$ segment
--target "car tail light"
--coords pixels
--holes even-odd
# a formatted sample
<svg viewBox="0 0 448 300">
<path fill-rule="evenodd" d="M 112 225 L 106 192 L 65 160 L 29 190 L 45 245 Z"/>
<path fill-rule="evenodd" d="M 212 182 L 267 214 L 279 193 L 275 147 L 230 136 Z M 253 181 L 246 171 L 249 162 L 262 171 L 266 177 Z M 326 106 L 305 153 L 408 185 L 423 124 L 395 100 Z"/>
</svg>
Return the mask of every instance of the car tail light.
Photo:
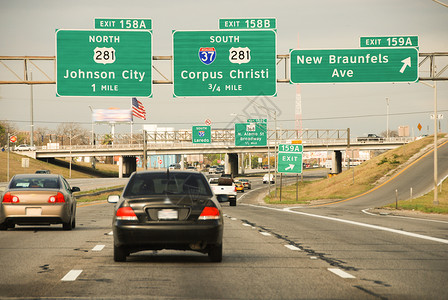
<svg viewBox="0 0 448 300">
<path fill-rule="evenodd" d="M 210 220 L 219 219 L 220 217 L 220 213 L 217 207 L 204 207 L 204 208 L 201 214 L 198 219 L 199 220 Z"/>
<path fill-rule="evenodd" d="M 235 185 L 234 190 L 236 193 L 237 191 L 237 187 Z"/>
<path fill-rule="evenodd" d="M 116 219 L 121 220 L 138 220 L 138 219 L 134 211 L 131 207 L 122 207 L 118 209 L 116 213 Z"/>
<path fill-rule="evenodd" d="M 6 192 L 3 198 L 3 201 L 1 202 L 8 203 L 19 203 L 20 201 L 18 196 L 12 195 L 9 193 L 11 192 L 7 192 L 7 194 Z"/>
<path fill-rule="evenodd" d="M 64 195 L 62 193 L 58 192 L 57 194 L 49 197 L 48 203 L 64 203 L 65 201 Z"/>
</svg>

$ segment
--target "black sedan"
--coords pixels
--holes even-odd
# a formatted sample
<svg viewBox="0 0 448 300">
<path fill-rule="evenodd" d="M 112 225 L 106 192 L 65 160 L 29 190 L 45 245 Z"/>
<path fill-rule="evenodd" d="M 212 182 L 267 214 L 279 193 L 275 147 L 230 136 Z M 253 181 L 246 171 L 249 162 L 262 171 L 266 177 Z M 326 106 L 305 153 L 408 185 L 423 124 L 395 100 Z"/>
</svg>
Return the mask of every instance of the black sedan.
<svg viewBox="0 0 448 300">
<path fill-rule="evenodd" d="M 149 250 L 173 249 L 178 250 L 192 250 L 207 254 L 212 262 L 222 262 L 223 217 L 220 205 L 216 199 L 204 175 L 199 172 L 179 171 L 167 170 L 163 171 L 134 172 L 131 176 L 121 196 L 109 196 L 108 201 L 116 204 L 113 220 L 114 248 L 114 261 L 125 261 L 127 256 L 134 252 Z"/>
</svg>

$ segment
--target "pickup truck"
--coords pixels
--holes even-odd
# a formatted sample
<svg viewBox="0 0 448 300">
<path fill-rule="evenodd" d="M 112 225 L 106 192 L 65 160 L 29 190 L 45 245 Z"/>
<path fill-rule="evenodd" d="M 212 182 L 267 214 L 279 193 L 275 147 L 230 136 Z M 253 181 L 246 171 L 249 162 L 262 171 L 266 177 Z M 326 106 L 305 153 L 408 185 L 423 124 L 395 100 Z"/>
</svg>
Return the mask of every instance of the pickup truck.
<svg viewBox="0 0 448 300">
<path fill-rule="evenodd" d="M 219 202 L 229 202 L 230 206 L 236 206 L 236 201 L 237 193 L 235 185 L 232 178 L 230 177 L 222 177 L 218 178 L 211 178 L 209 179 L 209 183 L 211 187 L 213 192 L 217 197 Z"/>
<path fill-rule="evenodd" d="M 357 141 L 360 142 L 379 142 L 381 143 L 385 141 L 384 137 L 381 137 L 375 134 L 369 134 L 365 137 L 357 137 Z"/>
</svg>

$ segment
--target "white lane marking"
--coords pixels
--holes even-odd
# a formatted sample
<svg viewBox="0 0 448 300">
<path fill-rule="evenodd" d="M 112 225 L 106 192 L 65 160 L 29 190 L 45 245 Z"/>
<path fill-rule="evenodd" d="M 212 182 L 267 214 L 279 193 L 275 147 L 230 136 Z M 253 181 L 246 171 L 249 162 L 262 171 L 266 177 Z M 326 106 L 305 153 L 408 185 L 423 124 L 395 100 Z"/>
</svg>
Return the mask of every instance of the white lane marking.
<svg viewBox="0 0 448 300">
<path fill-rule="evenodd" d="M 283 212 L 287 212 L 302 215 L 318 218 L 335 221 L 349 224 L 379 230 L 390 232 L 398 234 L 432 241 L 441 243 L 448 244 L 448 240 L 446 239 L 432 237 L 405 231 L 393 229 L 385 227 L 379 226 L 363 223 L 330 217 L 301 212 L 290 210 L 293 208 L 288 208 L 280 209 L 269 207 L 262 206 L 256 205 L 248 204 L 246 205 L 256 207 L 263 208 Z"/>
<path fill-rule="evenodd" d="M 293 245 L 291 245 L 287 244 L 289 245 L 284 245 L 285 247 L 291 250 L 296 251 L 301 251 L 301 249 Z"/>
<path fill-rule="evenodd" d="M 93 249 L 92 247 L 92 251 L 99 251 L 104 250 L 102 249 L 106 246 L 104 245 L 96 245 Z"/>
<path fill-rule="evenodd" d="M 112 236 L 113 235 L 113 231 L 112 231 L 108 233 L 107 234 L 107 235 Z"/>
<path fill-rule="evenodd" d="M 262 231 L 259 233 L 265 236 L 271 236 L 271 234 L 267 232 L 262 232 Z"/>
<path fill-rule="evenodd" d="M 251 227 L 252 225 L 245 223 L 243 223 L 243 226 L 246 226 Z"/>
<path fill-rule="evenodd" d="M 418 218 L 403 216 L 389 215 L 391 214 L 386 215 L 376 214 L 368 212 L 368 211 L 370 208 L 362 210 L 361 210 L 363 213 L 374 216 L 378 216 L 385 217 L 383 216 L 392 217 L 408 219 L 416 220 L 420 221 L 424 221 L 440 223 L 448 224 L 448 222 L 447 221 L 435 220 L 428 219 Z"/>
<path fill-rule="evenodd" d="M 237 219 L 232 217 L 231 220 L 236 221 Z"/>
<path fill-rule="evenodd" d="M 81 274 L 83 270 L 71 270 L 60 280 L 63 281 L 75 281 L 80 274 Z"/>
<path fill-rule="evenodd" d="M 341 277 L 342 278 L 349 279 L 356 278 L 356 277 L 340 269 L 336 268 L 328 268 L 329 271 Z"/>
</svg>

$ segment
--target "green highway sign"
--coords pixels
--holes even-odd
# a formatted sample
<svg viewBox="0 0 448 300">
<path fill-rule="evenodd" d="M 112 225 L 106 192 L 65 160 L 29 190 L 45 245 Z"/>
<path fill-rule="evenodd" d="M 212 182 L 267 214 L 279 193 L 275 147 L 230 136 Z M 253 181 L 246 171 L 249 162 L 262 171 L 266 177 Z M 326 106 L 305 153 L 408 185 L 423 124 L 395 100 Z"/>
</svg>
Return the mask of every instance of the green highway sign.
<svg viewBox="0 0 448 300">
<path fill-rule="evenodd" d="M 276 29 L 276 18 L 251 18 L 247 19 L 227 18 L 225 19 L 219 19 L 219 29 Z"/>
<path fill-rule="evenodd" d="M 302 167 L 303 145 L 301 144 L 280 144 L 278 147 L 278 163 L 277 172 L 284 173 L 302 173 Z"/>
<path fill-rule="evenodd" d="M 192 129 L 192 143 L 198 144 L 202 144 L 211 143 L 211 126 L 193 126 Z"/>
<path fill-rule="evenodd" d="M 263 119 L 259 118 L 261 119 L 247 119 L 247 123 L 267 123 L 267 119 Z"/>
<path fill-rule="evenodd" d="M 94 29 L 100 29 L 133 30 L 152 30 L 152 19 L 146 19 L 134 18 L 128 19 L 106 18 L 94 18 Z"/>
<path fill-rule="evenodd" d="M 235 123 L 235 146 L 267 146 L 267 123 Z"/>
<path fill-rule="evenodd" d="M 414 48 L 361 48 L 359 49 L 297 50 L 290 50 L 290 83 L 349 83 L 372 82 L 418 82 L 418 50 Z"/>
<path fill-rule="evenodd" d="M 152 93 L 152 35 L 151 31 L 75 30 L 56 30 L 56 96 L 75 96 L 140 97 L 150 97 Z"/>
<path fill-rule="evenodd" d="M 173 31 L 173 84 L 174 88 L 173 95 L 177 97 L 241 96 L 275 96 L 277 92 L 276 83 L 276 32 L 272 30 L 220 30 L 216 31 Z"/>
<path fill-rule="evenodd" d="M 418 36 L 386 36 L 384 37 L 360 37 L 360 47 L 418 47 Z"/>
</svg>

